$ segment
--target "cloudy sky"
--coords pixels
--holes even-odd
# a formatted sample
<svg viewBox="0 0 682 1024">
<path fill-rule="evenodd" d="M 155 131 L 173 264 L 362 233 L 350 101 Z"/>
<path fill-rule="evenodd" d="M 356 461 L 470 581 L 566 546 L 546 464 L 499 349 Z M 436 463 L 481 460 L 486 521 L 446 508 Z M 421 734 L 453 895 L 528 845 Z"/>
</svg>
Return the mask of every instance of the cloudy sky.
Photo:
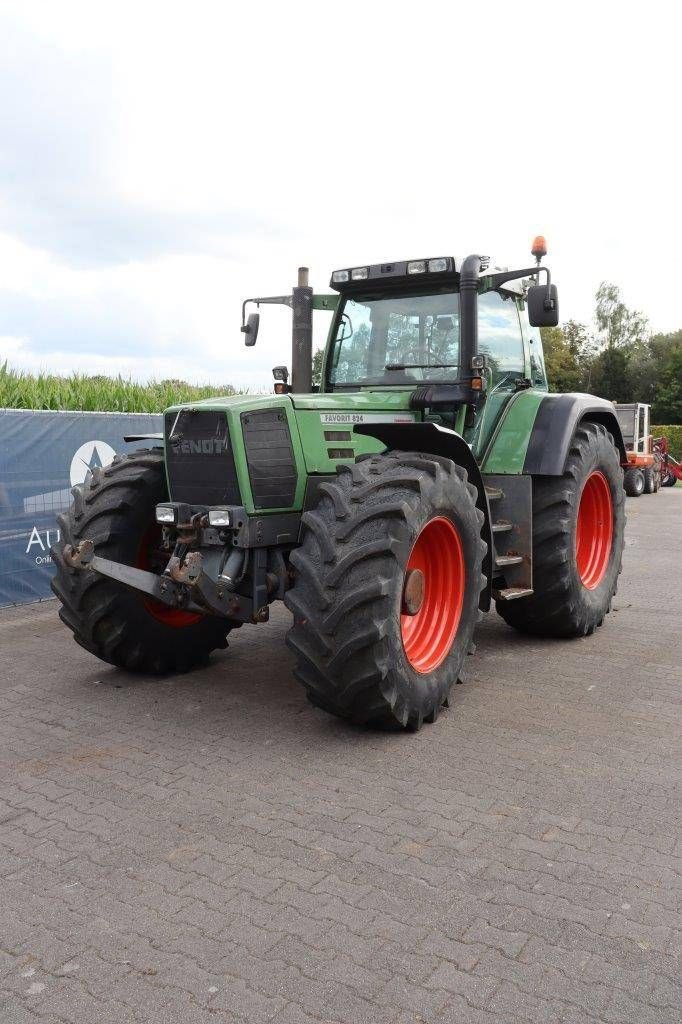
<svg viewBox="0 0 682 1024">
<path fill-rule="evenodd" d="M 241 298 L 289 291 L 299 264 L 309 264 L 314 288 L 324 291 L 334 267 L 395 259 L 485 252 L 508 265 L 527 260 L 531 236 L 542 231 L 550 243 L 550 265 L 560 289 L 562 317 L 590 320 L 595 289 L 603 278 L 619 283 L 627 302 L 645 311 L 657 331 L 682 327 L 679 293 L 682 257 L 679 37 L 669 3 L 466 4 L 449 2 L 314 2 L 190 3 L 0 1 L 0 360 L 26 369 L 77 370 L 267 388 L 272 364 L 289 360 L 289 312 L 275 308 L 264 311 L 257 348 L 245 350 L 239 330 Z"/>
</svg>

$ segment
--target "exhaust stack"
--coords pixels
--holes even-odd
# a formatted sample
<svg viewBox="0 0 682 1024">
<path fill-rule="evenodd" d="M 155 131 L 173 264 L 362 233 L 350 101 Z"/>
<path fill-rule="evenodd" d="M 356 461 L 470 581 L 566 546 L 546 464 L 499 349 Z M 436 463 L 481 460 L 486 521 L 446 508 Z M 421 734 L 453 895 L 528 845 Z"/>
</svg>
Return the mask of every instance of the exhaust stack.
<svg viewBox="0 0 682 1024">
<path fill-rule="evenodd" d="M 312 337 L 313 291 L 309 284 L 309 269 L 301 266 L 298 270 L 298 285 L 292 289 L 292 389 L 293 393 L 310 393 L 312 389 Z"/>
</svg>

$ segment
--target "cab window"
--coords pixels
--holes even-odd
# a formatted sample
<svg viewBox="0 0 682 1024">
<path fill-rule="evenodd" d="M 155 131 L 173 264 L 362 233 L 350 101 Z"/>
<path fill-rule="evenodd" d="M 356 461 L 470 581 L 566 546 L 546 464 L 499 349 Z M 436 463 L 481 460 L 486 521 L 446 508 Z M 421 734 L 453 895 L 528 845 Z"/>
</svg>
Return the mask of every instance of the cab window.
<svg viewBox="0 0 682 1024">
<path fill-rule="evenodd" d="M 529 356 L 530 366 L 530 377 L 533 387 L 543 390 L 548 389 L 545 365 L 544 361 L 542 340 L 539 328 L 530 326 L 526 308 L 521 306 L 521 320 L 522 332 Z"/>
<path fill-rule="evenodd" d="M 511 387 L 517 378 L 524 376 L 524 358 L 522 334 L 518 310 L 513 296 L 507 296 L 494 291 L 480 295 L 478 301 L 478 351 L 485 354 L 492 376 L 492 386 L 509 382 Z"/>
<path fill-rule="evenodd" d="M 457 379 L 459 352 L 459 294 L 451 291 L 440 291 L 432 293 L 405 295 L 386 295 L 373 298 L 346 298 L 338 314 L 335 342 L 328 372 L 330 386 L 394 385 L 410 386 L 419 381 L 451 381 Z"/>
</svg>

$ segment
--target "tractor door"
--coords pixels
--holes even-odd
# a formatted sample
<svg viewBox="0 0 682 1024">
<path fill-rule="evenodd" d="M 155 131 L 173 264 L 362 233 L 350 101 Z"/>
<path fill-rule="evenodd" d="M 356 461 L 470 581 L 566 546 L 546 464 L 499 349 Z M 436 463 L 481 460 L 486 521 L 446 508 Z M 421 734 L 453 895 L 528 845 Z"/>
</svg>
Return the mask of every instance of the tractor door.
<svg viewBox="0 0 682 1024">
<path fill-rule="evenodd" d="M 467 437 L 476 457 L 480 458 L 485 450 L 504 409 L 518 389 L 518 382 L 528 376 L 517 296 L 499 291 L 491 291 L 478 296 L 478 351 L 486 356 L 487 366 L 486 399 L 476 418 L 476 422 Z"/>
</svg>

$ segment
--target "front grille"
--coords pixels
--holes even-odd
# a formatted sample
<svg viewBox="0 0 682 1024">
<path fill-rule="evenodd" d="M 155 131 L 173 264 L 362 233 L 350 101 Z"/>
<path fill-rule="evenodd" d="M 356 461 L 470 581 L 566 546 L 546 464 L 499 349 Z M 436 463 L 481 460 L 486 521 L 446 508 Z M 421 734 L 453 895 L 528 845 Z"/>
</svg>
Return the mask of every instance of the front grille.
<svg viewBox="0 0 682 1024">
<path fill-rule="evenodd" d="M 178 413 L 167 413 L 165 419 L 166 453 L 170 500 L 196 505 L 240 505 L 241 501 L 227 419 L 224 413 L 205 410 L 183 410 L 178 418 Z M 170 432 L 179 439 L 173 444 L 170 440 Z"/>
<path fill-rule="evenodd" d="M 257 509 L 287 508 L 293 505 L 297 486 L 297 468 L 286 413 L 283 407 L 241 414 L 241 419 L 244 442 L 254 503 Z"/>
</svg>

